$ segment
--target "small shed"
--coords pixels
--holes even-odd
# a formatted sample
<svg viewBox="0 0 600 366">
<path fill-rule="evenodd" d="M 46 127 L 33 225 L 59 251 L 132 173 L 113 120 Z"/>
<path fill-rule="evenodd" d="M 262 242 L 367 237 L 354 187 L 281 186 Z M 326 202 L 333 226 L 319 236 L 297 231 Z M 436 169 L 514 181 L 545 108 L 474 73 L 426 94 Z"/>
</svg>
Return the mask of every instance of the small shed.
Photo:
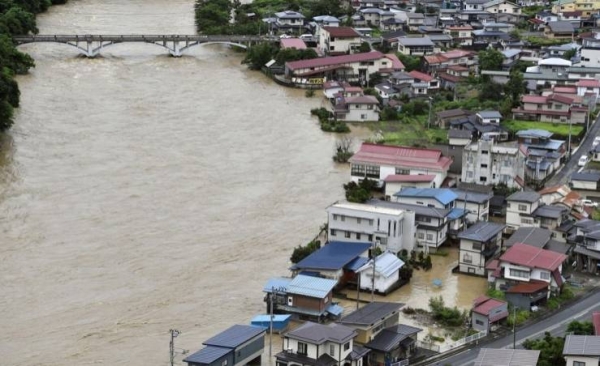
<svg viewBox="0 0 600 366">
<path fill-rule="evenodd" d="M 508 317 L 508 313 L 507 302 L 485 296 L 481 296 L 474 301 L 472 312 L 472 327 L 476 330 L 489 332 L 492 325 Z"/>
<path fill-rule="evenodd" d="M 399 280 L 399 270 L 404 266 L 404 262 L 395 255 L 389 252 L 385 252 L 377 257 L 375 260 L 375 268 L 373 271 L 373 261 L 370 261 L 364 265 L 357 271 L 360 275 L 360 288 L 364 290 L 372 290 L 374 286 L 375 292 L 386 294 L 395 288 Z"/>
<path fill-rule="evenodd" d="M 258 315 L 254 317 L 251 321 L 251 326 L 261 327 L 265 329 L 269 332 L 271 325 L 271 319 L 272 317 L 273 329 L 273 333 L 281 333 L 287 330 L 292 315 L 286 314 L 271 315 L 267 314 L 265 315 Z"/>
</svg>

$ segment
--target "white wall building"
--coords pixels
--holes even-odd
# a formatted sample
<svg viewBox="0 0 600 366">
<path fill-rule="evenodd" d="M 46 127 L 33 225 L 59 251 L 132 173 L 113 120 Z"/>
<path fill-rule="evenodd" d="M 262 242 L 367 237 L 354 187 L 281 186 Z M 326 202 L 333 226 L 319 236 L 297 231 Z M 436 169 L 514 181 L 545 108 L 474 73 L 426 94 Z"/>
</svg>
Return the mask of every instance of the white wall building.
<svg viewBox="0 0 600 366">
<path fill-rule="evenodd" d="M 493 184 L 504 183 L 511 188 L 521 188 L 524 183 L 525 169 L 525 155 L 521 152 L 517 146 L 505 145 L 496 144 L 493 139 L 483 139 L 483 138 L 466 146 L 463 151 L 462 168 L 461 181 L 467 183 L 473 183 L 486 185 Z"/>
<path fill-rule="evenodd" d="M 521 227 L 539 227 L 533 215 L 534 211 L 541 205 L 541 196 L 538 192 L 522 191 L 513 194 L 507 198 L 507 203 L 506 224 L 510 229 L 515 230 Z"/>
<path fill-rule="evenodd" d="M 384 252 L 375 259 L 375 268 L 373 271 L 373 261 L 370 261 L 357 270 L 360 275 L 360 288 L 364 290 L 373 290 L 379 293 L 386 293 L 399 281 L 399 271 L 405 263 L 397 257 L 398 256 L 389 252 Z"/>
<path fill-rule="evenodd" d="M 352 242 L 365 242 L 378 243 L 382 250 L 397 253 L 403 249 L 410 251 L 414 249 L 415 213 L 399 208 L 378 207 L 368 203 L 364 204 L 345 202 L 340 202 L 327 207 L 328 218 L 329 240 Z"/>
</svg>

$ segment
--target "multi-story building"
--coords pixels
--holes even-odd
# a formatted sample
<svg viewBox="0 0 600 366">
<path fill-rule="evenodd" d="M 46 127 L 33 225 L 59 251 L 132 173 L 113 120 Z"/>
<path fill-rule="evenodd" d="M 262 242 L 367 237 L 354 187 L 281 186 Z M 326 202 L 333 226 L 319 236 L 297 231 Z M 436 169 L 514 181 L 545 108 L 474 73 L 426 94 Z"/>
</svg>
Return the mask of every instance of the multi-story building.
<svg viewBox="0 0 600 366">
<path fill-rule="evenodd" d="M 485 276 L 486 272 L 485 266 L 490 259 L 495 255 L 500 252 L 502 237 L 502 233 L 506 225 L 489 222 L 479 222 L 457 235 L 460 240 L 459 263 L 459 271 L 463 273 Z"/>
<path fill-rule="evenodd" d="M 357 182 L 366 178 L 376 180 L 381 183 L 390 175 L 435 175 L 433 182 L 433 188 L 440 187 L 447 176 L 452 160 L 442 154 L 441 150 L 396 146 L 383 145 L 368 143 L 363 143 L 358 151 L 350 158 L 351 168 L 351 180 Z"/>
<path fill-rule="evenodd" d="M 423 56 L 428 55 L 434 53 L 434 44 L 429 37 L 426 36 L 422 37 L 404 37 L 398 38 L 398 52 L 399 52 L 405 55 L 416 56 Z"/>
<path fill-rule="evenodd" d="M 598 274 L 600 270 L 599 266 L 600 262 L 600 221 L 587 219 L 583 219 L 574 223 L 575 230 L 573 234 L 568 238 L 568 242 L 575 244 L 573 252 L 576 258 L 575 262 L 577 270 L 582 270 L 594 274 Z"/>
<path fill-rule="evenodd" d="M 361 35 L 352 28 L 350 27 L 324 26 L 320 28 L 318 48 L 325 54 L 333 56 L 338 55 L 342 55 L 355 52 L 359 47 L 361 43 Z"/>
<path fill-rule="evenodd" d="M 427 188 L 406 188 L 392 195 L 392 201 L 401 203 L 426 206 L 429 207 L 433 207 L 443 209 L 451 209 L 455 207 L 455 201 L 458 197 L 451 189 L 443 188 L 445 189 Z"/>
<path fill-rule="evenodd" d="M 301 13 L 289 10 L 285 11 L 274 13 L 275 19 L 275 27 L 283 32 L 294 32 L 300 34 L 304 26 L 304 17 Z"/>
<path fill-rule="evenodd" d="M 528 130 L 520 130 L 517 134 L 520 150 L 526 155 L 525 166 L 525 175 L 526 181 L 537 183 L 543 182 L 555 171 L 559 168 L 564 159 L 566 152 L 565 141 L 551 139 L 553 134 L 545 130 L 533 129 Z"/>
<path fill-rule="evenodd" d="M 489 213 L 489 203 L 493 195 L 491 191 L 486 193 L 460 189 L 451 189 L 457 196 L 455 203 L 455 207 L 463 209 L 467 211 L 466 222 L 469 224 L 488 221 Z"/>
<path fill-rule="evenodd" d="M 507 203 L 506 224 L 509 229 L 516 230 L 521 227 L 538 227 L 538 225 L 535 221 L 533 213 L 541 204 L 541 196 L 538 192 L 524 191 L 514 193 L 507 198 Z"/>
<path fill-rule="evenodd" d="M 503 183 L 512 188 L 520 188 L 524 185 L 525 169 L 525 155 L 518 147 L 513 144 L 498 144 L 492 139 L 483 138 L 466 146 L 463 151 L 461 181 L 467 183 L 474 183 L 486 185 Z"/>
<path fill-rule="evenodd" d="M 521 6 L 506 0 L 492 0 L 482 5 L 483 10 L 487 11 L 494 14 L 502 14 L 506 13 L 513 14 L 521 14 Z"/>
<path fill-rule="evenodd" d="M 554 93 L 547 96 L 524 95 L 520 98 L 524 106 L 511 110 L 515 119 L 520 119 L 542 121 L 542 122 L 584 124 L 586 120 L 588 109 L 586 105 L 576 105 L 574 99 L 563 95 Z"/>
<path fill-rule="evenodd" d="M 460 26 L 451 26 L 444 29 L 444 33 L 450 35 L 452 38 L 454 43 L 458 46 L 471 46 L 473 42 L 472 31 L 473 33 L 473 28 L 469 25 L 464 25 Z"/>
<path fill-rule="evenodd" d="M 328 218 L 329 240 L 348 242 L 369 242 L 378 245 L 381 249 L 396 253 L 403 249 L 410 252 L 414 247 L 415 213 L 398 207 L 394 208 L 377 206 L 368 203 L 364 204 L 345 202 L 339 202 L 327 207 Z"/>
</svg>

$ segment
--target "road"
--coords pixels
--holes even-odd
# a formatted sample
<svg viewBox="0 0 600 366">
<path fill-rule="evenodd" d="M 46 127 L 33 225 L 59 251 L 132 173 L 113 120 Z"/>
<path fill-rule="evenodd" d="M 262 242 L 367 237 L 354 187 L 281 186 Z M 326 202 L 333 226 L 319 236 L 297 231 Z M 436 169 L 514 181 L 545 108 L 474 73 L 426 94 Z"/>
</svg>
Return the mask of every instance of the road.
<svg viewBox="0 0 600 366">
<path fill-rule="evenodd" d="M 590 128 L 587 135 L 582 142 L 577 150 L 572 155 L 571 159 L 565 163 L 565 165 L 550 179 L 546 182 L 545 186 L 548 187 L 565 184 L 569 181 L 570 176 L 580 168 L 577 164 L 579 159 L 583 154 L 587 154 L 592 148 L 592 143 L 595 137 L 599 135 L 600 131 L 600 124 L 597 119 Z"/>
<path fill-rule="evenodd" d="M 542 337 L 546 331 L 550 332 L 553 336 L 564 336 L 568 323 L 574 320 L 591 320 L 591 314 L 595 311 L 600 311 L 600 291 L 596 291 L 595 293 L 570 305 L 560 312 L 556 313 L 545 319 L 517 330 L 516 340 L 517 348 L 527 339 L 533 339 Z M 441 360 L 436 360 L 433 364 L 459 366 L 472 366 L 480 348 L 479 345 L 455 355 Z M 483 345 L 486 348 L 512 348 L 513 344 L 513 333 Z"/>
</svg>

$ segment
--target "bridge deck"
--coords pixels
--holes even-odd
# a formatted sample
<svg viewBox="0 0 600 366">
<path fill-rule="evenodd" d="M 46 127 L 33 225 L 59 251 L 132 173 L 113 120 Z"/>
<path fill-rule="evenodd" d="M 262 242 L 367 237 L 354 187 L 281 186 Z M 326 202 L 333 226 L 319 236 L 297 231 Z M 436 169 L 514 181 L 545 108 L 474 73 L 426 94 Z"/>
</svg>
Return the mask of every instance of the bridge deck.
<svg viewBox="0 0 600 366">
<path fill-rule="evenodd" d="M 235 35 L 27 35 L 25 36 L 17 36 L 13 37 L 16 43 L 51 42 L 60 42 L 64 43 L 69 42 L 247 42 L 251 41 L 260 42 L 270 41 L 271 42 L 279 41 L 279 38 L 274 36 Z"/>
</svg>

